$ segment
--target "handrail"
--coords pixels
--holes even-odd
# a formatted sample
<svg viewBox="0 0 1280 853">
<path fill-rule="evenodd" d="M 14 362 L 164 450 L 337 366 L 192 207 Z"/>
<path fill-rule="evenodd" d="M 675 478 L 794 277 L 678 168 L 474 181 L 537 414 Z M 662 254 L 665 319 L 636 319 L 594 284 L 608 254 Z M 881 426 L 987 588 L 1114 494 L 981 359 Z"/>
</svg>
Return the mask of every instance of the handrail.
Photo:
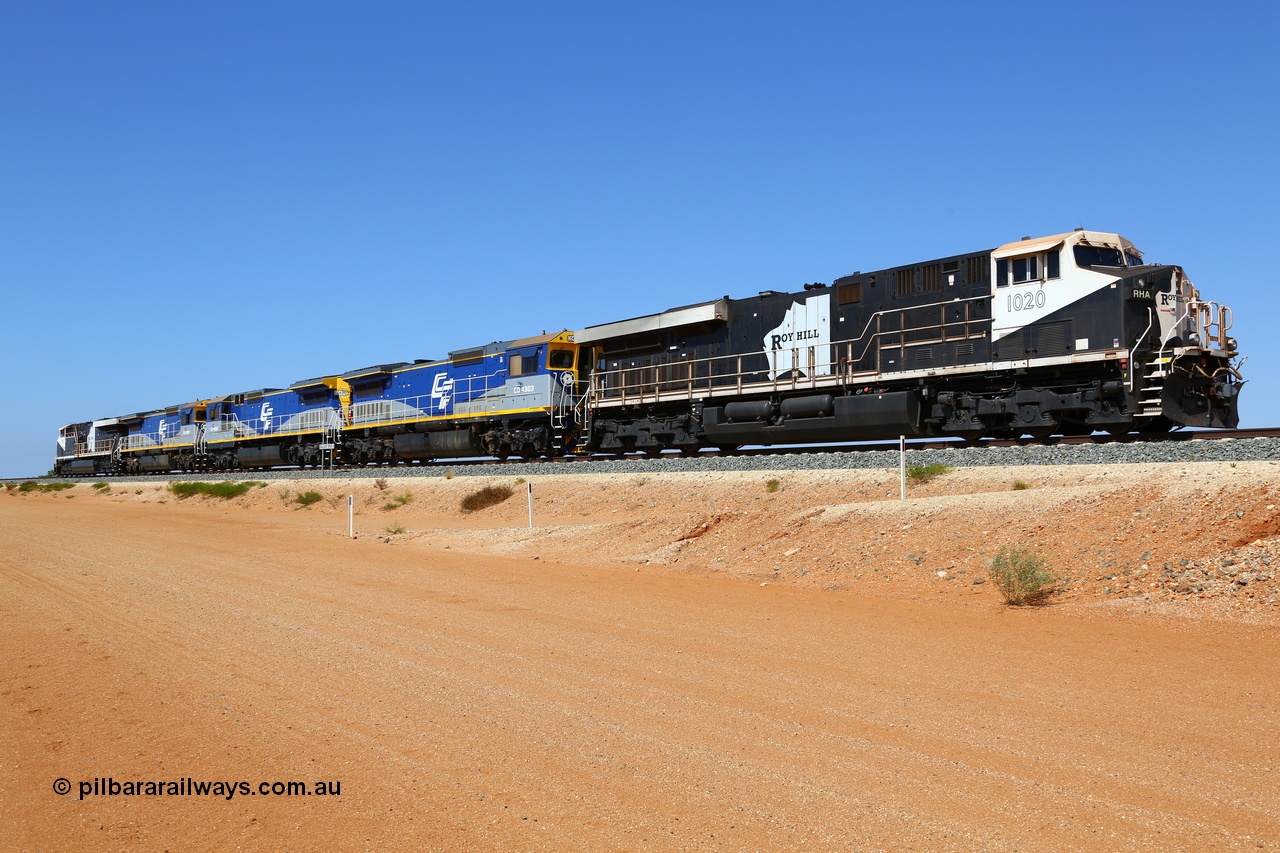
<svg viewBox="0 0 1280 853">
<path fill-rule="evenodd" d="M 745 384 L 776 392 L 786 382 L 792 390 L 800 387 L 801 353 L 805 353 L 806 385 L 817 388 L 820 375 L 832 376 L 836 381 L 843 382 L 854 376 L 877 374 L 882 371 L 881 352 L 894 348 L 905 358 L 906 349 L 985 337 L 985 330 L 976 332 L 971 327 L 976 322 L 991 322 L 972 317 L 970 306 L 983 300 L 979 296 L 903 308 L 886 309 L 873 313 L 857 337 L 817 346 L 830 346 L 835 355 L 830 361 L 819 361 L 815 346 L 790 349 L 791 375 L 789 379 L 779 379 L 775 353 L 765 351 L 682 360 L 678 363 L 689 373 L 686 379 L 661 379 L 661 370 L 669 365 L 659 362 L 623 366 L 593 373 L 590 379 L 597 407 L 602 399 L 623 405 L 641 404 L 651 393 L 655 402 L 664 397 L 663 386 L 681 382 L 684 387 L 668 389 L 692 399 L 697 389 L 714 390 L 719 379 L 741 395 Z M 927 310 L 940 308 L 939 320 L 911 327 L 906 324 L 908 312 Z M 854 365 L 864 360 L 874 347 L 875 363 L 870 371 L 856 371 Z M 899 329 L 883 329 L 883 317 L 896 312 L 899 316 Z M 963 316 L 951 321 L 946 317 L 948 308 L 964 305 Z M 935 335 L 922 340 L 907 341 L 907 334 L 933 331 Z M 745 378 L 753 373 L 772 377 L 753 383 Z M 759 369 L 744 368 L 744 359 L 761 362 Z M 948 334 L 947 327 L 953 324 L 964 328 L 959 334 Z M 723 372 L 716 367 L 727 360 L 734 360 Z M 855 346 L 861 342 L 863 347 L 854 359 Z"/>
<path fill-rule="evenodd" d="M 1136 352 L 1150 331 L 1155 321 L 1153 308 L 1148 307 L 1148 314 L 1149 318 L 1147 326 L 1143 331 L 1136 339 L 1133 347 L 1129 350 L 1128 364 L 1128 368 L 1130 372 L 1129 380 L 1130 392 L 1136 392 L 1136 385 L 1138 373 L 1134 368 Z"/>
</svg>

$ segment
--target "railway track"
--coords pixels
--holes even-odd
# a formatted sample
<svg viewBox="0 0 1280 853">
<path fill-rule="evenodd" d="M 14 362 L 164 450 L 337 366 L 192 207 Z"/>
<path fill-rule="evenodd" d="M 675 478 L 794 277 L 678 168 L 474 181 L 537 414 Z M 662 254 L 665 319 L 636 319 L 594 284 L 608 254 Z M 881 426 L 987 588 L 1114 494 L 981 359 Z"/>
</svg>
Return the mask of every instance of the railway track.
<svg viewBox="0 0 1280 853">
<path fill-rule="evenodd" d="M 642 454 L 585 456 L 527 460 L 515 458 L 503 461 L 487 458 L 444 460 L 417 464 L 381 465 L 340 465 L 330 469 L 302 468 L 279 468 L 267 470 L 215 471 L 113 475 L 79 478 L 59 478 L 71 481 L 98 479 L 124 482 L 189 479 L 325 478 L 335 476 L 441 476 L 452 470 L 460 474 L 476 468 L 492 471 L 515 466 L 523 473 L 540 467 L 544 473 L 559 472 L 566 465 L 576 473 L 611 464 L 630 466 L 650 463 L 660 467 L 678 463 L 681 470 L 692 470 L 702 461 L 716 460 L 740 462 L 748 468 L 752 459 L 759 459 L 763 468 L 782 468 L 782 458 L 793 457 L 807 468 L 822 468 L 821 458 L 871 456 L 900 449 L 898 441 L 862 443 L 743 448 L 730 452 L 707 449 L 688 457 L 675 453 L 650 456 Z M 1280 427 L 1227 430 L 1184 430 L 1161 434 L 1059 436 L 1047 438 L 985 439 L 973 444 L 946 438 L 911 439 L 906 442 L 907 451 L 982 453 L 984 449 L 1035 449 L 1140 446 L 1158 447 L 1184 444 L 1195 441 L 1216 442 L 1253 439 L 1280 439 Z M 0 478 L 0 482 L 19 483 L 33 478 Z M 866 467 L 848 464 L 830 465 L 830 467 Z"/>
</svg>

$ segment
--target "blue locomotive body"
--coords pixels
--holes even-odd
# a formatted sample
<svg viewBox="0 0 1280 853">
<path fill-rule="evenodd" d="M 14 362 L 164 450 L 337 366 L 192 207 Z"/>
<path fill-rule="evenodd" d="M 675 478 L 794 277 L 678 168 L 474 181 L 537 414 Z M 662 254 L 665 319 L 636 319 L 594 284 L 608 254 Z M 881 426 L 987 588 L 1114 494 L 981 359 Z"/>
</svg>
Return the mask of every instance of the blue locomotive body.
<svg viewBox="0 0 1280 853">
<path fill-rule="evenodd" d="M 344 443 L 351 461 L 370 462 L 489 455 L 504 457 L 513 454 L 532 457 L 563 451 L 575 405 L 577 350 L 568 332 L 450 352 L 448 359 L 381 365 L 348 372 L 341 377 L 351 386 L 352 403 Z"/>
</svg>

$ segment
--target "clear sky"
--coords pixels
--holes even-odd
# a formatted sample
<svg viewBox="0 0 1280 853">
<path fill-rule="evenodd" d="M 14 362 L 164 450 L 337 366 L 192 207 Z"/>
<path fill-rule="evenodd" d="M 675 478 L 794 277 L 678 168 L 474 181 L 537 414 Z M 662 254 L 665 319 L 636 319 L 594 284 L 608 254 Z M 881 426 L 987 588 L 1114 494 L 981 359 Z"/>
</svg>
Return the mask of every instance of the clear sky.
<svg viewBox="0 0 1280 853">
<path fill-rule="evenodd" d="M 433 357 L 474 344 L 621 319 L 707 299 L 789 289 L 849 273 L 993 247 L 1018 238 L 1085 228 L 1123 233 L 1156 262 L 1182 265 L 1207 298 L 1233 305 L 1247 379 L 1241 405 L 1244 426 L 1279 422 L 1276 318 L 1278 17 L 1274 4 L 648 3 L 30 3 L 0 2 L 0 366 L 0 476 L 27 476 L 51 469 L 58 426 L 388 362 Z"/>
</svg>

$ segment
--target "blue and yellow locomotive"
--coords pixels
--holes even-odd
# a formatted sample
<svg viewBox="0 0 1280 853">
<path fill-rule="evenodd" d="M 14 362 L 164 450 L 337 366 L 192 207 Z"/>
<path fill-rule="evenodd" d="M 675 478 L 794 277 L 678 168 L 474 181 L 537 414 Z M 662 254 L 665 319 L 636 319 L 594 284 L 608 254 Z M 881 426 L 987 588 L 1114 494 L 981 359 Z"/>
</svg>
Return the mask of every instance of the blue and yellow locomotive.
<svg viewBox="0 0 1280 853">
<path fill-rule="evenodd" d="M 55 469 L 59 475 L 250 469 L 337 464 L 388 464 L 444 458 L 483 456 L 536 458 L 560 453 L 576 439 L 581 365 L 572 333 L 560 332 L 451 352 L 448 358 L 379 365 L 296 382 L 287 388 L 266 388 L 183 404 L 167 409 L 68 425 L 60 431 Z"/>
</svg>

